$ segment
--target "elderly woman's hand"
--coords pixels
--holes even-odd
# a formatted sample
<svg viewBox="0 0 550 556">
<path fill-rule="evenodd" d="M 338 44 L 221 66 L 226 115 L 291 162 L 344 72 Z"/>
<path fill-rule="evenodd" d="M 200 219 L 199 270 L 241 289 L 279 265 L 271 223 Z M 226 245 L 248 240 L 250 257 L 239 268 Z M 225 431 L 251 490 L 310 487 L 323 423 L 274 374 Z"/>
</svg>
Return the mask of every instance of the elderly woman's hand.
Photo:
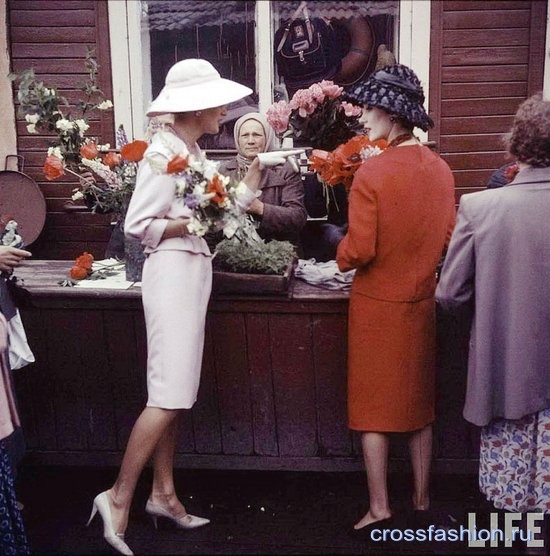
<svg viewBox="0 0 550 556">
<path fill-rule="evenodd" d="M 259 189 L 260 181 L 262 176 L 262 172 L 259 159 L 256 157 L 251 164 L 247 172 L 241 181 L 254 193 Z"/>
<path fill-rule="evenodd" d="M 11 273 L 15 267 L 19 265 L 22 260 L 27 258 L 33 255 L 28 251 L 9 246 L 0 246 L 0 271 Z"/>
</svg>

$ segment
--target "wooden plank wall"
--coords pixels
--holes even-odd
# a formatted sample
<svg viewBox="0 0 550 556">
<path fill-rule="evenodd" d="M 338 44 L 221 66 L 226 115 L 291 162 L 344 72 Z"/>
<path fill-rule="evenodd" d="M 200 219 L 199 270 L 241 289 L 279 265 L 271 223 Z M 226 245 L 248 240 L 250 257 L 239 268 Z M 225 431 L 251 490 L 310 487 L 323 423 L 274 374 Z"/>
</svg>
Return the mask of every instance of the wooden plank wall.
<svg viewBox="0 0 550 556">
<path fill-rule="evenodd" d="M 264 299 L 234 301 L 212 298 L 207 319 L 205 348 L 198 400 L 192 410 L 184 412 L 178 434 L 176 460 L 177 466 L 231 469 L 362 470 L 360 435 L 347 429 L 347 301 Z M 23 321 L 36 362 L 14 373 L 29 462 L 56 465 L 118 465 L 132 427 L 146 400 L 146 349 L 145 324 L 140 299 L 50 297 L 36 300 L 39 306 L 22 308 Z M 462 418 L 466 372 L 465 347 L 456 342 L 456 335 L 468 337 L 450 321 L 440 321 L 440 346 L 434 456 L 436 471 L 455 473 L 476 472 L 479 443 L 478 430 Z M 409 470 L 407 435 L 395 434 L 391 445 L 392 469 Z"/>
<path fill-rule="evenodd" d="M 8 0 L 8 29 L 11 52 L 12 71 L 19 72 L 33 66 L 37 75 L 48 85 L 57 87 L 60 93 L 67 98 L 72 106 L 84 95 L 79 88 L 87 78 L 86 70 L 84 65 L 87 47 L 95 48 L 95 56 L 100 66 L 99 83 L 107 98 L 112 98 L 111 72 L 107 4 L 106 0 L 50 0 L 46 2 L 38 0 Z M 48 212 L 45 227 L 40 237 L 31 247 L 34 257 L 44 259 L 72 259 L 86 249 L 97 257 L 103 257 L 105 246 L 111 234 L 110 215 L 95 215 L 88 212 L 68 212 L 64 208 L 76 184 L 72 178 L 63 178 L 49 183 L 43 176 L 42 168 L 48 143 L 48 135 L 28 135 L 24 120 L 17 118 L 18 152 L 25 158 L 25 172 L 39 183 L 46 199 Z M 112 112 L 90 118 L 91 127 L 87 134 L 99 137 L 102 142 L 114 143 L 114 125 Z"/>
<path fill-rule="evenodd" d="M 508 131 L 518 106 L 525 99 L 542 88 L 543 78 L 546 11 L 547 2 L 543 0 L 527 1 L 490 0 L 476 1 L 432 1 L 432 16 L 430 89 L 430 110 L 436 125 L 429 135 L 429 139 L 437 142 L 439 152 L 450 165 L 455 177 L 457 202 L 463 193 L 484 189 L 492 172 L 506 162 L 502 136 Z"/>
</svg>

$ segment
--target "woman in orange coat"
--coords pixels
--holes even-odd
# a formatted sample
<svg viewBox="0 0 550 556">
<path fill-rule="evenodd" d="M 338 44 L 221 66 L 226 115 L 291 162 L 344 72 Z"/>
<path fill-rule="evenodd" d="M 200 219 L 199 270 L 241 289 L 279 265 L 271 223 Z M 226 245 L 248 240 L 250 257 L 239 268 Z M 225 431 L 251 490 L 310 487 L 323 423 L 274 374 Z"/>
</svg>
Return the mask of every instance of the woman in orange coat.
<svg viewBox="0 0 550 556">
<path fill-rule="evenodd" d="M 353 527 L 359 529 L 391 517 L 387 488 L 387 468 L 390 432 L 410 432 L 410 448 L 414 477 L 413 508 L 426 511 L 430 505 L 428 481 L 432 449 L 432 424 L 434 418 L 435 332 L 435 301 L 436 269 L 454 225 L 454 180 L 448 165 L 413 135 L 414 126 L 426 130 L 434 124 L 423 109 L 424 95 L 418 76 L 405 65 L 385 66 L 347 92 L 351 101 L 364 107 L 361 120 L 370 140 L 386 139 L 390 145 L 381 155 L 367 159 L 356 174 L 349 195 L 349 231 L 338 246 L 337 261 L 341 271 L 357 269 L 350 298 L 348 356 L 348 408 L 350 429 L 362 431 L 362 445 L 368 481 L 370 509 Z"/>
</svg>

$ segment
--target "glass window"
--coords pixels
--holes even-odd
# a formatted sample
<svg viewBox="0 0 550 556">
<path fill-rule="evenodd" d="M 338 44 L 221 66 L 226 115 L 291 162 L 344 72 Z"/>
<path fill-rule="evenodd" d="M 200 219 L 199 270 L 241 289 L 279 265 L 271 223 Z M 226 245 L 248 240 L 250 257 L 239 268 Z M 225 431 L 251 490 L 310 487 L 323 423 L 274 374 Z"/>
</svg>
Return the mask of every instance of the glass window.
<svg viewBox="0 0 550 556">
<path fill-rule="evenodd" d="M 274 36 L 274 100 L 288 99 L 299 88 L 304 88 L 323 79 L 330 79 L 343 86 L 349 85 L 372 72 L 377 64 L 391 59 L 389 52 L 395 53 L 397 48 L 396 31 L 400 3 L 396 0 L 380 1 L 325 1 L 303 2 L 295 0 L 272 1 Z M 380 45 L 385 45 L 386 49 L 379 50 Z"/>
<path fill-rule="evenodd" d="M 194 0 L 148 0 L 147 5 L 147 15 L 146 24 L 149 30 L 150 44 L 152 99 L 156 96 L 163 87 L 166 74 L 173 63 L 186 58 L 202 58 L 211 62 L 224 78 L 232 79 L 249 87 L 255 91 L 256 87 L 255 39 L 255 1 L 231 1 L 227 0 L 202 2 Z M 232 128 L 227 121 L 217 136 L 206 136 L 201 139 L 201 147 L 213 149 L 233 148 Z M 236 115 L 240 116 L 243 110 L 257 111 L 258 99 L 256 92 L 244 101 L 229 106 L 228 121 Z"/>
<path fill-rule="evenodd" d="M 296 89 L 324 79 L 331 79 L 342 85 L 349 85 L 372 71 L 381 60 L 378 49 L 383 43 L 393 53 L 397 53 L 399 0 L 331 1 L 320 0 L 305 2 L 286 0 L 267 2 L 221 0 L 204 2 L 193 0 L 148 0 L 144 4 L 144 29 L 148 35 L 150 47 L 151 97 L 155 97 L 162 88 L 167 71 L 176 62 L 182 59 L 196 57 L 207 59 L 215 66 L 223 77 L 233 79 L 250 87 L 255 92 L 251 96 L 230 106 L 227 119 L 218 135 L 203 137 L 200 142 L 203 149 L 234 149 L 233 126 L 234 120 L 248 111 L 257 111 L 260 104 L 265 108 L 273 101 L 288 99 Z M 299 60 L 293 59 L 283 67 L 278 51 L 283 39 L 285 27 L 293 16 L 305 18 L 304 12 L 296 9 L 305 4 L 316 30 L 328 31 L 321 36 L 326 60 L 321 62 L 321 68 L 316 72 L 303 72 Z M 260 58 L 266 60 L 265 52 L 273 54 L 273 66 L 259 68 Z M 294 42 L 285 46 L 299 53 L 300 45 L 294 36 Z M 313 54 L 314 64 L 319 64 L 318 55 Z"/>
</svg>

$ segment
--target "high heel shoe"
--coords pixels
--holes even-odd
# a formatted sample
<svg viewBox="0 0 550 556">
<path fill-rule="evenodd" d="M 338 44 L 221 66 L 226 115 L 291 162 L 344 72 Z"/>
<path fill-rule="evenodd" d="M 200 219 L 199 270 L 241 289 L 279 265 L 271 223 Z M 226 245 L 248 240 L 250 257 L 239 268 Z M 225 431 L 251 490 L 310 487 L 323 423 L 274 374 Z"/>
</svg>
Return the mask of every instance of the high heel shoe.
<svg viewBox="0 0 550 556">
<path fill-rule="evenodd" d="M 145 509 L 146 513 L 150 515 L 156 528 L 158 528 L 158 517 L 163 517 L 168 519 L 175 523 L 177 527 L 184 529 L 192 529 L 200 527 L 210 523 L 209 519 L 204 518 L 192 515 L 187 513 L 179 517 L 174 516 L 166 509 L 148 499 Z"/>
<path fill-rule="evenodd" d="M 124 541 L 124 533 L 115 533 L 112 521 L 112 517 L 109 502 L 107 491 L 104 491 L 95 497 L 90 517 L 86 525 L 89 526 L 98 511 L 103 521 L 104 529 L 103 535 L 106 542 L 112 546 L 117 551 L 122 554 L 129 556 L 133 556 L 133 552 Z"/>
</svg>

